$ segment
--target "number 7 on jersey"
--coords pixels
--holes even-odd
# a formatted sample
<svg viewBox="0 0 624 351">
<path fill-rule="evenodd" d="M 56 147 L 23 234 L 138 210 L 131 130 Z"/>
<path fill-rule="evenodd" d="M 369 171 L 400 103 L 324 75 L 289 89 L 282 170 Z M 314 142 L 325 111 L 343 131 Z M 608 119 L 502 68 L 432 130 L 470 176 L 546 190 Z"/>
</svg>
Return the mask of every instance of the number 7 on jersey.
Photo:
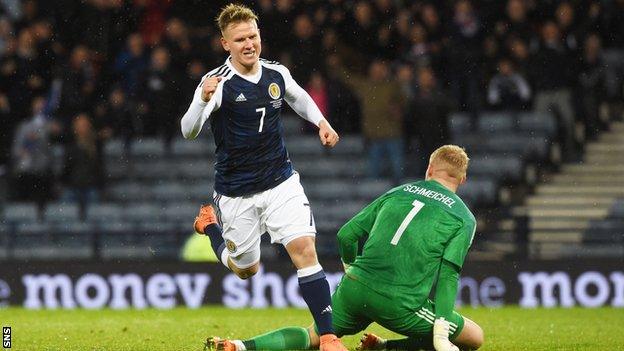
<svg viewBox="0 0 624 351">
<path fill-rule="evenodd" d="M 262 132 L 264 119 L 266 112 L 266 107 L 261 107 L 263 108 L 257 108 L 256 111 L 261 113 L 260 123 L 258 133 Z"/>
<path fill-rule="evenodd" d="M 391 241 L 391 244 L 396 246 L 402 235 L 406 229 L 409 224 L 417 214 L 424 206 L 424 203 L 417 200 L 414 200 L 412 204 L 413 207 L 404 219 L 399 227 L 395 233 Z"/>
</svg>

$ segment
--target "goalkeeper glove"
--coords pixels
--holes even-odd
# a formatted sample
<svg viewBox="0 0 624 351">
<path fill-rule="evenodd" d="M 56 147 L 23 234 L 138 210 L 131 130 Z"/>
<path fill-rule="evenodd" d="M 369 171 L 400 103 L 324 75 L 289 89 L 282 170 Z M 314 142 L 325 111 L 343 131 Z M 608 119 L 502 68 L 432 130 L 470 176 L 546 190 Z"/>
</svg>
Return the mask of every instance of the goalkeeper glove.
<svg viewBox="0 0 624 351">
<path fill-rule="evenodd" d="M 452 343 L 451 343 L 449 339 L 450 329 L 449 323 L 444 318 L 440 318 L 435 320 L 433 328 L 433 344 L 436 351 L 459 351 L 458 347 Z"/>
</svg>

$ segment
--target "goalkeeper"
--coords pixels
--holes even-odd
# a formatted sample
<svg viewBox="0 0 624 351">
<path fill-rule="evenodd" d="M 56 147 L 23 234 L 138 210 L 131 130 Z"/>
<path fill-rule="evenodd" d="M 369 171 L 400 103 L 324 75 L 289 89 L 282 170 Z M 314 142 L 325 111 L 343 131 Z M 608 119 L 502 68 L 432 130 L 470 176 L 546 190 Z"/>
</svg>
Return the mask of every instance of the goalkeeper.
<svg viewBox="0 0 624 351">
<path fill-rule="evenodd" d="M 332 298 L 334 328 L 338 336 L 356 334 L 374 322 L 407 338 L 387 341 L 373 334 L 364 334 L 358 348 L 362 350 L 403 350 L 432 349 L 439 350 L 478 349 L 483 342 L 483 332 L 477 324 L 453 310 L 458 287 L 459 274 L 475 233 L 476 223 L 474 216 L 463 202 L 455 193 L 458 187 L 465 182 L 468 158 L 463 148 L 446 144 L 434 151 L 430 158 L 425 180 L 407 184 L 391 190 L 370 204 L 343 226 L 338 233 L 341 257 L 345 265 L 345 275 Z M 287 327 L 245 340 L 225 340 L 217 337 L 209 338 L 207 344 L 210 348 L 228 351 L 259 350 L 288 350 L 318 348 L 319 338 L 313 325 L 307 329 L 297 327 Z M 368 235 L 361 255 L 357 256 L 358 240 Z M 435 301 L 427 299 L 435 286 Z"/>
</svg>

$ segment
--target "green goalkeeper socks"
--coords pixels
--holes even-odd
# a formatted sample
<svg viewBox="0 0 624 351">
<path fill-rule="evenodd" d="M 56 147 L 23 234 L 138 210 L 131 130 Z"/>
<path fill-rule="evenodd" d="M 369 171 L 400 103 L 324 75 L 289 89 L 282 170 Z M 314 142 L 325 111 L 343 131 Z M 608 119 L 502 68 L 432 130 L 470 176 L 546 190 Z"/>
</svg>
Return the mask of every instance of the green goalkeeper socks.
<svg viewBox="0 0 624 351">
<path fill-rule="evenodd" d="M 285 327 L 243 341 L 244 346 L 248 350 L 305 350 L 309 348 L 310 344 L 310 339 L 307 329 L 300 327 Z"/>
</svg>

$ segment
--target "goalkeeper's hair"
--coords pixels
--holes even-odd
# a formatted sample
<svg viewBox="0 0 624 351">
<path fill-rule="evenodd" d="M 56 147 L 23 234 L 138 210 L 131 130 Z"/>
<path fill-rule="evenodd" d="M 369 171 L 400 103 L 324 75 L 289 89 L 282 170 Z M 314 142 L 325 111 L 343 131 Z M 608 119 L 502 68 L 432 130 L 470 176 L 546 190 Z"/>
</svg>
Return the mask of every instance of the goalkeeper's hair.
<svg viewBox="0 0 624 351">
<path fill-rule="evenodd" d="M 254 19 L 257 25 L 258 20 L 258 16 L 249 8 L 243 5 L 230 3 L 221 9 L 220 14 L 216 17 L 216 22 L 222 34 L 229 24 L 239 22 L 246 22 Z"/>
<path fill-rule="evenodd" d="M 444 145 L 435 150 L 431 155 L 429 161 L 430 165 L 432 165 L 438 170 L 444 170 L 450 176 L 461 180 L 466 177 L 469 160 L 467 154 L 463 148 L 456 145 Z"/>
</svg>

